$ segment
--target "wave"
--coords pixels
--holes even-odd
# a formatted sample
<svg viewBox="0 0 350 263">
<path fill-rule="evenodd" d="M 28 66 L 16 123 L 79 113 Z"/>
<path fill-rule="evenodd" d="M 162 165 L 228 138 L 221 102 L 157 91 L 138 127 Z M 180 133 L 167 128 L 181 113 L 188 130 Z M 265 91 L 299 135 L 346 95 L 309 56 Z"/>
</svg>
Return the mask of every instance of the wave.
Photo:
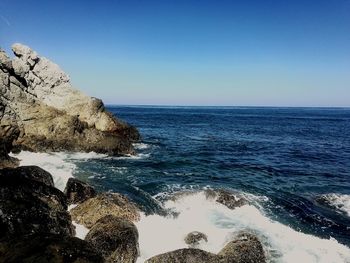
<svg viewBox="0 0 350 263">
<path fill-rule="evenodd" d="M 143 143 L 134 143 L 133 145 L 136 150 L 142 150 L 149 149 L 150 147 L 150 145 Z"/>
<path fill-rule="evenodd" d="M 69 178 L 73 177 L 74 172 L 76 168 L 74 162 L 79 161 L 85 161 L 91 159 L 105 158 L 108 155 L 93 153 L 95 152 L 85 153 L 67 153 L 63 152 L 47 153 L 35 153 L 26 151 L 22 151 L 17 154 L 10 154 L 14 157 L 19 158 L 21 166 L 31 165 L 35 165 L 40 167 L 49 172 L 53 177 L 55 187 L 62 191 L 63 191 L 67 182 Z"/>
<path fill-rule="evenodd" d="M 317 198 L 317 201 L 320 203 L 330 207 L 350 217 L 350 195 L 344 194 L 328 193 L 330 194 L 324 194 Z"/>
<path fill-rule="evenodd" d="M 303 262 L 327 263 L 334 262 L 350 262 L 350 248 L 337 242 L 335 239 L 322 239 L 315 236 L 302 233 L 269 218 L 258 208 L 252 205 L 247 205 L 231 210 L 224 206 L 206 198 L 204 192 L 199 192 L 189 195 L 181 195 L 175 200 L 169 200 L 164 202 L 164 207 L 178 215 L 177 217 L 171 216 L 165 217 L 158 215 L 142 215 L 141 220 L 136 223 L 139 232 L 140 256 L 137 262 L 141 262 L 155 255 L 181 248 L 187 247 L 184 241 L 185 236 L 192 231 L 199 231 L 205 233 L 208 237 L 208 242 L 199 244 L 199 248 L 214 253 L 219 252 L 232 237 L 236 231 L 247 230 L 254 232 L 260 239 L 264 246 L 267 256 L 269 262 L 295 262 L 299 260 Z"/>
</svg>

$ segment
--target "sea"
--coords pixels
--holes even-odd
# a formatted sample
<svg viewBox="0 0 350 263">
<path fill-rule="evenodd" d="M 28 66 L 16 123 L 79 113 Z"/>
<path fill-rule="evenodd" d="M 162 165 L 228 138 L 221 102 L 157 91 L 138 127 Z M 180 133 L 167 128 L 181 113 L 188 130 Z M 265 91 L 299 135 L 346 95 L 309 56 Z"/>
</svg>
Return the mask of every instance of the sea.
<svg viewBox="0 0 350 263">
<path fill-rule="evenodd" d="M 21 165 L 37 164 L 53 174 L 56 187 L 63 190 L 69 177 L 75 177 L 91 184 L 98 190 L 125 194 L 142 208 L 141 220 L 136 223 L 139 233 L 140 255 L 138 263 L 158 254 L 185 247 L 184 238 L 188 232 L 199 231 L 207 235 L 209 241 L 200 244 L 200 248 L 217 254 L 238 231 L 249 231 L 258 236 L 263 245 L 268 262 L 350 262 L 350 108 L 285 108 L 263 107 L 181 107 L 159 106 L 115 106 L 109 105 L 107 109 L 119 118 L 137 127 L 142 135 L 142 141 L 134 144 L 136 155 L 114 157 L 93 153 L 38 153 L 22 152 L 16 156 L 21 159 Z M 204 192 L 208 189 L 226 189 L 245 197 L 250 203 L 233 210 L 206 198 Z M 78 237 L 83 238 L 87 230 L 78 225 Z"/>
</svg>

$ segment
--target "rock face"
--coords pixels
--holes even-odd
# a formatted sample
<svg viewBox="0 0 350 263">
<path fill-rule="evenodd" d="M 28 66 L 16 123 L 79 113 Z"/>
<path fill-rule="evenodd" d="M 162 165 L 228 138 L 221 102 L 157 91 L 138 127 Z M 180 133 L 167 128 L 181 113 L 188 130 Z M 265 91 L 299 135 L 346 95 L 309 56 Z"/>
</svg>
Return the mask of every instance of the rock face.
<svg viewBox="0 0 350 263">
<path fill-rule="evenodd" d="M 194 247 L 198 246 L 201 242 L 208 242 L 208 240 L 207 236 L 203 233 L 197 231 L 193 231 L 186 236 L 184 240 L 186 244 L 190 246 L 190 247 Z"/>
<path fill-rule="evenodd" d="M 109 215 L 98 220 L 96 224 L 90 230 L 85 239 L 89 243 L 98 251 L 101 252 L 107 262 L 126 263 L 135 263 L 139 253 L 138 236 L 138 232 L 136 227 L 131 221 L 113 216 Z"/>
<path fill-rule="evenodd" d="M 100 263 L 104 262 L 102 256 L 90 245 L 86 241 L 76 238 L 50 234 L 43 234 L 41 235 L 34 235 L 26 236 L 4 243 L 0 243 L 0 263 L 34 262 L 47 263 Z"/>
<path fill-rule="evenodd" d="M 17 237 L 21 235 L 39 233 L 46 233 L 59 234 L 65 236 L 72 236 L 75 232 L 70 216 L 67 211 L 67 204 L 66 199 L 63 193 L 52 186 L 53 182 L 51 175 L 44 171 L 38 167 L 21 167 L 15 168 L 0 169 L 0 239 L 9 239 L 13 237 Z"/>
<path fill-rule="evenodd" d="M 234 209 L 242 206 L 248 204 L 248 202 L 244 197 L 239 194 L 228 191 L 226 190 L 221 189 L 217 190 L 206 190 L 205 194 L 208 199 L 214 199 L 216 202 L 224 205 L 230 209 Z"/>
<path fill-rule="evenodd" d="M 244 232 L 240 232 L 233 241 L 230 242 L 217 254 L 225 258 L 226 262 L 253 263 L 265 263 L 266 260 L 262 244 L 260 242 L 256 236 L 249 233 Z"/>
<path fill-rule="evenodd" d="M 209 263 L 222 263 L 224 262 L 222 257 L 199 249 L 191 248 L 187 248 L 189 249 L 181 249 L 166 253 L 155 256 L 147 260 L 146 263 L 200 263 L 204 262 Z"/>
<path fill-rule="evenodd" d="M 40 56 L 28 47 L 20 44 L 14 44 L 12 48 L 16 57 L 11 60 L 4 51 L 0 49 L 0 123 L 15 123 L 19 129 L 19 136 L 13 143 L 16 148 L 34 151 L 92 151 L 111 154 L 128 154 L 133 153 L 132 142 L 139 139 L 139 134 L 135 128 L 113 117 L 111 113 L 106 111 L 101 100 L 89 97 L 72 87 L 68 76 L 58 66 L 47 59 Z"/>
<path fill-rule="evenodd" d="M 15 123 L 7 121 L 2 121 L 4 122 L 0 122 L 0 170 L 1 168 L 10 167 L 15 167 L 19 165 L 19 161 L 15 158 L 11 157 L 7 154 L 12 150 L 12 145 L 13 141 L 17 139 L 19 135 L 20 132 L 18 127 Z M 1 103 L 0 105 L 0 114 L 1 112 Z M 1 114 L 0 117 L 1 119 Z"/>
<path fill-rule="evenodd" d="M 66 185 L 64 192 L 67 198 L 68 204 L 74 204 L 81 203 L 87 200 L 88 199 L 96 196 L 96 192 L 93 187 L 86 183 L 81 181 L 74 178 L 69 178 L 69 179 Z"/>
<path fill-rule="evenodd" d="M 90 228 L 100 219 L 108 215 L 112 215 L 132 221 L 138 221 L 140 217 L 139 209 L 129 200 L 124 196 L 120 194 L 114 193 L 103 193 L 105 194 L 100 194 L 93 198 L 91 198 L 75 207 L 70 212 L 73 220 L 80 224 L 82 224 L 88 228 Z"/>
</svg>

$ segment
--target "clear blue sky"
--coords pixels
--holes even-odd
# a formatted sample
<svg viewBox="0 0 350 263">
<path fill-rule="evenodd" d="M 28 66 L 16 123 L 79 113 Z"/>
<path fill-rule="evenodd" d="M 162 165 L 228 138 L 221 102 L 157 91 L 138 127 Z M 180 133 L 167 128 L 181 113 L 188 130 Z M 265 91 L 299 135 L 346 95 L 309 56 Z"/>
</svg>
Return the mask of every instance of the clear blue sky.
<svg viewBox="0 0 350 263">
<path fill-rule="evenodd" d="M 145 1 L 75 1 L 37 1 L 0 0 L 0 45 L 8 51 L 12 43 L 19 42 L 29 45 L 61 66 L 71 77 L 73 84 L 90 95 L 102 98 L 106 103 L 127 104 L 215 105 L 330 106 L 350 106 L 350 0 L 321 0 L 285 1 L 281 0 L 231 1 Z"/>
</svg>

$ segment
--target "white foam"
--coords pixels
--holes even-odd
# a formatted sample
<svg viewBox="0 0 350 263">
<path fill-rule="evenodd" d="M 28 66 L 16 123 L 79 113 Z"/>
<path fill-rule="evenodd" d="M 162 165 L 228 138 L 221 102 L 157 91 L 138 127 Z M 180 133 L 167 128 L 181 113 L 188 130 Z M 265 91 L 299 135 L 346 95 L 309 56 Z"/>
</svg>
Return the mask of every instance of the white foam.
<svg viewBox="0 0 350 263">
<path fill-rule="evenodd" d="M 36 165 L 42 168 L 50 173 L 53 177 L 54 183 L 57 188 L 63 191 L 67 182 L 70 177 L 73 177 L 74 172 L 76 168 L 74 161 L 81 160 L 86 160 L 90 159 L 103 158 L 107 157 L 106 155 L 94 153 L 95 152 L 87 153 L 66 153 L 62 152 L 48 153 L 35 153 L 26 151 L 22 151 L 18 154 L 11 154 L 20 160 L 20 166 L 29 165 Z"/>
<path fill-rule="evenodd" d="M 231 210 L 226 207 L 211 200 L 207 200 L 203 192 L 190 195 L 185 195 L 174 201 L 166 201 L 165 207 L 179 213 L 178 218 L 164 217 L 158 215 L 142 216 L 140 221 L 136 223 L 139 231 L 139 239 L 141 255 L 137 262 L 143 262 L 148 258 L 158 254 L 186 247 L 184 237 L 189 233 L 193 231 L 199 231 L 205 233 L 208 237 L 208 243 L 201 244 L 199 248 L 215 253 L 219 252 L 230 239 L 233 232 L 246 229 L 249 229 L 258 235 L 264 245 L 270 262 L 315 262 L 319 263 L 344 262 L 350 262 L 350 249 L 339 243 L 334 239 L 323 239 L 296 231 L 289 227 L 266 217 L 259 209 L 251 205 L 247 205 Z"/>
<path fill-rule="evenodd" d="M 89 231 L 90 230 L 83 225 L 76 223 L 78 222 L 72 221 L 72 223 L 75 227 L 76 235 L 75 235 L 76 237 L 81 239 L 84 240 Z"/>
<path fill-rule="evenodd" d="M 143 143 L 133 143 L 133 147 L 137 150 L 144 150 L 149 148 L 150 146 L 150 145 Z"/>
<path fill-rule="evenodd" d="M 321 196 L 327 201 L 327 202 L 329 205 L 337 210 L 342 212 L 346 214 L 350 217 L 350 195 L 344 194 L 339 194 L 332 193 Z"/>
</svg>

